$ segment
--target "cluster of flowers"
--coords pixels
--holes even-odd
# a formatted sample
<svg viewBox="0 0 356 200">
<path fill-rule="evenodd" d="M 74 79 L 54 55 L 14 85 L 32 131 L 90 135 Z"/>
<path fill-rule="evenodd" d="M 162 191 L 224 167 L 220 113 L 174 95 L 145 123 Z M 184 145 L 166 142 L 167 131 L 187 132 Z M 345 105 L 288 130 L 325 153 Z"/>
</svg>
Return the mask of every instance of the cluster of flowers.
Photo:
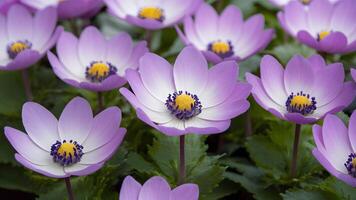
<svg viewBox="0 0 356 200">
<path fill-rule="evenodd" d="M 351 103 L 356 94 L 356 83 L 344 82 L 345 76 L 343 65 L 339 63 L 329 64 L 318 54 L 306 59 L 296 54 L 284 68 L 273 56 L 265 55 L 261 62 L 261 78 L 249 73 L 245 76 L 248 83 L 237 81 L 239 69 L 237 62 L 244 60 L 265 48 L 275 35 L 272 29 L 264 30 L 264 19 L 262 15 L 255 15 L 244 21 L 240 9 L 230 4 L 219 16 L 212 6 L 199 0 L 173 0 L 169 1 L 151 0 L 104 0 L 110 13 L 127 22 L 146 29 L 155 30 L 174 26 L 186 47 L 179 54 L 173 66 L 161 56 L 149 52 L 145 41 L 134 44 L 128 33 L 122 33 L 107 40 L 97 28 L 90 26 L 84 29 L 79 38 L 56 25 L 58 19 L 93 16 L 104 4 L 99 0 L 26 0 L 12 1 L 4 0 L 0 6 L 0 70 L 22 70 L 33 65 L 46 55 L 56 75 L 66 83 L 75 87 L 100 92 L 121 88 L 120 92 L 136 110 L 137 117 L 152 127 L 169 136 L 181 136 L 189 133 L 200 134 L 215 134 L 223 132 L 229 128 L 231 119 L 247 111 L 250 105 L 247 99 L 251 92 L 258 104 L 279 118 L 298 124 L 312 124 L 326 116 L 323 127 L 315 125 L 313 131 L 317 147 L 312 153 L 331 174 L 356 187 L 356 126 L 347 130 L 341 120 L 332 114 L 340 111 Z M 109 107 L 94 117 L 89 103 L 78 96 L 68 103 L 58 120 L 46 109 L 37 103 L 29 102 L 23 106 L 22 119 L 27 134 L 9 127 L 5 127 L 5 135 L 16 150 L 15 159 L 26 167 L 49 177 L 60 178 L 88 175 L 100 169 L 114 153 L 124 138 L 127 129 L 120 128 L 121 112 L 117 107 Z M 293 37 L 322 53 L 348 53 L 356 50 L 356 24 L 351 22 L 356 16 L 354 0 L 340 0 L 335 3 L 328 0 L 290 1 L 274 1 L 279 5 L 285 6 L 278 16 L 282 27 Z M 160 177 L 153 177 L 142 186 L 131 177 L 126 177 L 119 196 L 121 200 L 168 199 L 198 200 L 199 192 L 198 185 L 184 184 L 171 191 L 169 184 Z M 356 122 L 356 113 L 351 118 L 350 127 Z M 56 55 L 49 51 L 56 44 Z M 122 87 L 128 81 L 131 90 Z M 177 25 L 183 21 L 183 31 Z M 216 65 L 209 69 L 208 61 Z"/>
</svg>

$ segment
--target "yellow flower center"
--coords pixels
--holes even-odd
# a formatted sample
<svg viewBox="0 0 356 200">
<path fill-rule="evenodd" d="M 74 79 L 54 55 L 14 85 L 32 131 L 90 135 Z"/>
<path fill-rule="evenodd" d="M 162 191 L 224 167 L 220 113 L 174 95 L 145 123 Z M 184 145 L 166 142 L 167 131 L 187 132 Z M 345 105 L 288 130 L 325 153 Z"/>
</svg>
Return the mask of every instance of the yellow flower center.
<svg viewBox="0 0 356 200">
<path fill-rule="evenodd" d="M 352 165 L 355 169 L 356 167 L 356 158 L 353 158 L 351 162 Z"/>
<path fill-rule="evenodd" d="M 211 44 L 213 45 L 211 47 L 212 51 L 218 54 L 223 54 L 228 53 L 231 49 L 229 43 L 220 41 L 218 41 Z"/>
<path fill-rule="evenodd" d="M 300 2 L 306 5 L 311 3 L 312 0 L 300 0 Z"/>
<path fill-rule="evenodd" d="M 66 143 L 62 143 L 59 148 L 57 152 L 57 154 L 64 157 L 69 158 L 70 156 L 73 157 L 75 156 L 75 151 L 77 151 L 77 149 L 75 145 L 76 144 L 70 143 L 64 142 Z"/>
<path fill-rule="evenodd" d="M 164 17 L 163 16 L 163 10 L 157 7 L 149 6 L 147 7 L 141 8 L 139 12 L 139 17 L 145 19 L 150 19 L 155 20 L 162 21 Z"/>
<path fill-rule="evenodd" d="M 100 82 L 102 81 L 111 75 L 115 74 L 117 71 L 117 69 L 108 62 L 94 61 L 96 62 L 92 62 L 89 67 L 86 68 L 86 78 L 91 81 L 94 82 Z"/>
<path fill-rule="evenodd" d="M 178 110 L 182 111 L 186 110 L 189 111 L 191 110 L 193 105 L 194 105 L 195 101 L 191 96 L 192 95 L 183 94 L 181 94 L 177 96 L 175 100 L 175 105 L 176 105 Z"/>
<path fill-rule="evenodd" d="M 298 96 L 294 96 L 292 99 L 290 104 L 292 105 L 290 106 L 297 107 L 304 107 L 312 105 L 312 103 L 309 99 L 309 98 L 305 96 L 301 96 L 297 95 Z"/>
<path fill-rule="evenodd" d="M 12 52 L 17 54 L 25 50 L 26 49 L 30 48 L 29 45 L 24 42 L 17 42 L 13 43 L 10 47 L 10 49 Z"/>
<path fill-rule="evenodd" d="M 321 31 L 320 33 L 319 31 L 318 37 L 318 41 L 320 41 L 327 37 L 331 32 L 329 31 Z"/>
</svg>

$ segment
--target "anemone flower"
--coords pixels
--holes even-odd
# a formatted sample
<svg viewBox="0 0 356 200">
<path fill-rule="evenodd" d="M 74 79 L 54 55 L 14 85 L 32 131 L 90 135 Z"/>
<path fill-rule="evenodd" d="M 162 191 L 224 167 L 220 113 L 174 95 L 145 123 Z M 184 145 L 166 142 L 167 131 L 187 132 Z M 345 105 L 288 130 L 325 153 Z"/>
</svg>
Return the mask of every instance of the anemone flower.
<svg viewBox="0 0 356 200">
<path fill-rule="evenodd" d="M 128 1 L 124 0 L 104 0 L 108 7 L 110 13 L 126 21 L 131 24 L 148 29 L 153 30 L 160 29 L 171 26 L 177 23 L 182 20 L 185 15 L 188 15 L 195 11 L 197 7 L 201 4 L 202 0 L 172 0 L 168 1 L 160 0 L 132 0 Z"/>
<path fill-rule="evenodd" d="M 356 17 L 356 5 L 354 0 L 340 0 L 334 4 L 326 0 L 313 0 L 307 8 L 299 1 L 293 1 L 286 5 L 284 11 L 278 12 L 278 17 L 281 25 L 289 34 L 296 38 L 302 43 L 320 52 L 334 54 L 340 54 L 352 52 L 356 50 L 356 24 L 353 22 Z"/>
<path fill-rule="evenodd" d="M 102 6 L 102 0 L 20 0 L 22 3 L 36 10 L 40 10 L 50 6 L 55 7 L 57 8 L 58 12 L 59 18 L 64 19 L 79 17 L 83 17 L 90 16 L 92 15 L 94 11 L 99 11 L 99 10 Z"/>
<path fill-rule="evenodd" d="M 307 6 L 314 0 L 269 0 L 271 3 L 279 7 L 283 7 L 289 3 L 289 2 L 294 1 L 299 1 L 305 5 Z M 328 0 L 333 3 L 334 3 L 340 0 Z"/>
<path fill-rule="evenodd" d="M 151 178 L 145 182 L 143 186 L 130 176 L 127 176 L 124 181 L 121 188 L 119 200 L 180 200 L 184 199 L 185 200 L 198 200 L 199 196 L 199 189 L 197 185 L 188 183 L 180 186 L 172 190 L 166 180 L 161 177 L 157 176 Z"/>
<path fill-rule="evenodd" d="M 56 10 L 53 8 L 47 8 L 37 12 L 34 17 L 26 8 L 20 5 L 13 5 L 8 11 L 6 16 L 0 15 L 0 70 L 18 70 L 27 68 L 39 61 L 45 54 L 55 43 L 63 30 L 61 27 L 56 28 L 57 16 Z"/>
<path fill-rule="evenodd" d="M 342 63 L 337 63 L 326 65 L 324 60 L 320 55 L 315 55 L 307 59 L 297 55 L 292 58 L 288 63 L 285 70 L 279 62 L 271 56 L 268 55 L 263 57 L 261 64 L 261 79 L 249 73 L 247 75 L 247 81 L 253 86 L 252 93 L 255 99 L 259 105 L 279 118 L 299 124 L 304 124 L 313 123 L 322 118 L 329 113 L 335 113 L 340 111 L 351 103 L 356 93 L 356 85 L 351 82 L 344 83 L 344 69 Z"/>
<path fill-rule="evenodd" d="M 56 75 L 65 82 L 75 87 L 96 91 L 105 91 L 114 89 L 119 87 L 126 83 L 126 79 L 124 78 L 125 70 L 130 68 L 136 70 L 138 66 L 138 61 L 141 56 L 148 51 L 146 46 L 146 42 L 140 42 L 135 46 L 132 41 L 130 36 L 126 33 L 120 34 L 108 40 L 104 38 L 100 31 L 94 27 L 90 26 L 85 29 L 78 40 L 72 33 L 64 32 L 60 37 L 57 44 L 57 49 L 58 59 L 53 53 L 49 52 L 48 57 L 51 64 Z"/>
<path fill-rule="evenodd" d="M 183 51 L 179 54 L 173 67 L 164 59 L 152 53 L 148 53 L 143 56 L 140 61 L 139 71 L 133 70 L 127 70 L 126 77 L 134 93 L 125 88 L 120 89 L 121 94 L 127 99 L 136 110 L 138 117 L 146 123 L 160 131 L 168 135 L 182 135 L 190 133 L 201 134 L 211 134 L 223 132 L 229 127 L 231 119 L 245 112 L 249 107 L 249 103 L 246 99 L 250 92 L 251 88 L 249 84 L 241 83 L 236 80 L 238 76 L 238 67 L 235 62 L 231 61 L 223 62 L 208 69 L 208 63 L 202 54 L 193 47 L 190 46 L 183 49 Z"/>
<path fill-rule="evenodd" d="M 46 109 L 37 103 L 29 102 L 24 104 L 22 112 L 22 116 L 23 124 L 27 133 L 8 127 L 5 127 L 5 134 L 7 138 L 16 151 L 15 157 L 17 161 L 27 168 L 46 176 L 56 178 L 66 178 L 72 176 L 83 176 L 93 173 L 102 167 L 119 146 L 125 134 L 126 130 L 119 127 L 121 119 L 121 112 L 119 108 L 115 107 L 108 108 L 94 117 L 89 103 L 83 98 L 76 97 L 67 104 L 58 120 Z"/>
<path fill-rule="evenodd" d="M 314 140 L 316 144 L 316 148 L 312 150 L 314 156 L 326 170 L 338 179 L 352 186 L 352 187 L 356 187 L 356 126 L 356 112 L 353 112 L 350 119 L 348 130 L 343 121 L 334 115 L 327 115 L 324 121 L 323 126 L 315 125 L 313 126 L 313 130 Z"/>
<path fill-rule="evenodd" d="M 205 57 L 211 62 L 216 63 L 226 60 L 243 60 L 251 56 L 264 49 L 269 44 L 275 32 L 271 29 L 264 30 L 264 17 L 260 14 L 253 16 L 244 22 L 243 17 L 239 8 L 233 5 L 228 6 L 219 16 L 212 6 L 208 4 L 202 4 L 197 11 L 194 18 L 187 16 L 184 21 L 184 34 L 178 29 L 178 33 L 185 44 L 191 44 L 204 53 Z"/>
</svg>

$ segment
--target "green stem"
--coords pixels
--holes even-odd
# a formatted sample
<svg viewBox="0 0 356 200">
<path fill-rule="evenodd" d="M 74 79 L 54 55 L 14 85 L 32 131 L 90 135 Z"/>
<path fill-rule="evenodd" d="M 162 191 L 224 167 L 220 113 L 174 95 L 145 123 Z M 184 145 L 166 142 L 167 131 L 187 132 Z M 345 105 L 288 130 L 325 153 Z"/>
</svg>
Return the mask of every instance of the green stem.
<svg viewBox="0 0 356 200">
<path fill-rule="evenodd" d="M 102 111 L 104 108 L 104 97 L 102 92 L 99 92 L 97 93 L 98 97 L 98 113 Z"/>
<path fill-rule="evenodd" d="M 64 179 L 65 181 L 68 194 L 68 196 L 69 200 L 74 200 L 74 197 L 72 188 L 70 180 L 70 177 L 68 177 Z"/>
<path fill-rule="evenodd" d="M 21 71 L 23 82 L 24 87 L 25 91 L 26 97 L 28 101 L 32 101 L 33 99 L 33 95 L 32 93 L 30 80 L 29 75 L 27 69 L 25 69 Z"/>
<path fill-rule="evenodd" d="M 293 148 L 292 156 L 291 169 L 290 174 L 291 178 L 292 178 L 296 177 L 297 173 L 297 168 L 298 150 L 299 144 L 300 142 L 301 126 L 300 124 L 296 124 L 295 129 L 294 141 Z"/>
<path fill-rule="evenodd" d="M 180 185 L 184 183 L 185 183 L 186 172 L 185 163 L 185 135 L 181 135 L 179 138 L 179 147 L 179 175 L 178 184 Z"/>
</svg>

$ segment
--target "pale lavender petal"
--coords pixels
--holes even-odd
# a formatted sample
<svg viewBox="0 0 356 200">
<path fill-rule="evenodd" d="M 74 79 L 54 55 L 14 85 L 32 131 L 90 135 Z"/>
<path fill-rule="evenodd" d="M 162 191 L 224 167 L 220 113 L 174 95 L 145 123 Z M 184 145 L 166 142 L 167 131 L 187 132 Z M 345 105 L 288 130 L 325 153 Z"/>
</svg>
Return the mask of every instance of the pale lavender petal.
<svg viewBox="0 0 356 200">
<path fill-rule="evenodd" d="M 9 39 L 13 42 L 20 40 L 27 40 L 31 41 L 33 37 L 33 19 L 31 13 L 24 6 L 18 5 L 13 5 L 9 10 L 7 14 L 7 25 L 8 35 Z"/>
<path fill-rule="evenodd" d="M 349 138 L 353 152 L 356 152 L 356 111 L 354 111 L 351 116 L 349 122 L 348 132 Z"/>
<path fill-rule="evenodd" d="M 52 7 L 48 7 L 47 9 L 41 10 L 37 12 L 34 18 L 34 36 L 32 42 L 33 40 L 33 48 L 37 49 L 41 49 L 50 39 L 55 29 L 57 22 L 57 12 L 56 8 Z"/>
<path fill-rule="evenodd" d="M 178 187 L 173 190 L 172 191 L 170 196 L 170 200 L 183 200 L 181 199 L 188 200 L 198 200 L 199 196 L 199 189 L 198 185 L 194 184 L 185 184 Z"/>
<path fill-rule="evenodd" d="M 173 73 L 174 77 L 175 86 L 177 91 L 186 91 L 191 93 L 197 95 L 201 94 L 203 89 L 206 87 L 208 79 L 208 64 L 206 60 L 202 54 L 196 49 L 192 46 L 184 48 L 178 56 L 174 65 Z"/>
<path fill-rule="evenodd" d="M 202 112 L 197 116 L 200 118 L 207 120 L 229 120 L 247 111 L 250 106 L 249 102 L 246 100 L 236 100 L 238 101 L 225 102 L 216 106 L 205 109 L 203 107 Z"/>
<path fill-rule="evenodd" d="M 284 82 L 284 70 L 282 65 L 274 58 L 271 56 L 267 55 L 262 58 L 261 63 L 261 79 L 263 86 L 267 93 L 277 104 L 282 105 L 286 102 L 288 95 L 285 89 Z"/>
<path fill-rule="evenodd" d="M 314 83 L 314 74 L 309 62 L 301 56 L 300 55 L 296 55 L 289 61 L 286 67 L 284 75 L 284 81 L 286 89 L 287 94 L 295 93 L 295 94 L 301 91 L 305 93 L 310 94 L 312 90 L 311 89 Z"/>
<path fill-rule="evenodd" d="M 144 184 L 141 189 L 138 200 L 168 200 L 170 196 L 170 192 L 171 190 L 169 184 L 163 178 L 159 177 L 156 176 L 151 178 L 147 181 Z"/>
<path fill-rule="evenodd" d="M 229 120 L 213 121 L 209 120 L 201 119 L 199 117 L 195 117 L 185 122 L 186 130 L 187 133 L 202 134 L 216 134 L 221 133 L 225 131 L 230 127 L 231 121 Z"/>
<path fill-rule="evenodd" d="M 65 166 L 64 169 L 65 173 L 70 175 L 73 176 L 86 176 L 96 172 L 97 171 L 104 166 L 104 162 L 101 163 L 89 165 L 86 165 L 78 163 L 75 164 L 70 166 Z"/>
<path fill-rule="evenodd" d="M 166 60 L 155 54 L 150 53 L 146 53 L 140 60 L 140 65 L 139 72 L 141 76 L 142 81 L 145 87 L 151 94 L 162 102 L 166 101 L 168 96 L 177 90 L 175 90 L 173 75 L 173 68 Z"/>
<path fill-rule="evenodd" d="M 213 7 L 208 4 L 205 3 L 200 6 L 195 15 L 195 25 L 197 33 L 204 43 L 208 43 L 212 41 L 216 40 L 216 36 L 218 29 L 218 16 L 216 12 Z"/>
<path fill-rule="evenodd" d="M 212 67 L 209 71 L 208 80 L 206 87 L 202 94 L 198 96 L 204 108 L 208 108 L 216 105 L 221 103 L 229 97 L 235 88 L 237 77 L 238 67 L 235 61 L 226 61 Z"/>
<path fill-rule="evenodd" d="M 133 177 L 129 176 L 127 176 L 124 180 L 121 187 L 119 200 L 137 200 L 139 196 L 140 191 L 142 187 L 141 184 L 136 181 Z"/>
<path fill-rule="evenodd" d="M 88 26 L 90 27 L 85 28 L 83 32 L 80 37 L 78 46 L 79 56 L 81 62 L 84 66 L 88 66 L 91 62 L 96 61 L 102 61 L 105 59 L 106 51 L 106 41 L 104 37 L 98 29 L 92 26 Z"/>
<path fill-rule="evenodd" d="M 126 133 L 126 129 L 122 128 L 120 128 L 115 134 L 115 136 L 107 143 L 103 146 L 99 148 L 89 152 L 84 153 L 84 154 L 81 159 L 80 163 L 83 164 L 95 164 L 103 162 L 105 162 L 109 159 L 110 159 L 120 145 Z M 84 149 L 82 150 L 85 150 L 85 146 Z"/>
<path fill-rule="evenodd" d="M 65 178 L 71 176 L 64 172 L 63 167 L 57 164 L 58 163 L 54 163 L 51 165 L 37 165 L 32 163 L 25 158 L 19 154 L 15 154 L 15 159 L 24 166 L 29 169 L 46 176 L 48 177 L 55 178 Z"/>
<path fill-rule="evenodd" d="M 84 153 L 87 152 L 94 150 L 106 144 L 113 138 L 115 134 L 117 134 L 121 120 L 121 112 L 119 108 L 117 107 L 111 107 L 106 109 L 100 113 L 94 118 L 92 128 L 89 134 L 87 139 L 84 141 L 82 145 L 86 147 L 83 149 Z"/>
<path fill-rule="evenodd" d="M 76 141 L 80 144 L 86 139 L 92 127 L 93 118 L 93 114 L 90 106 L 88 102 L 84 99 L 80 97 L 76 97 L 69 102 L 64 109 L 59 119 L 58 127 L 59 133 L 61 140 L 71 140 Z"/>
<path fill-rule="evenodd" d="M 33 141 L 43 149 L 49 151 L 52 145 L 59 139 L 58 126 L 58 121 L 54 115 L 41 105 L 32 102 L 28 102 L 23 105 L 22 114 L 22 119 L 25 129 L 32 141 Z"/>
</svg>

